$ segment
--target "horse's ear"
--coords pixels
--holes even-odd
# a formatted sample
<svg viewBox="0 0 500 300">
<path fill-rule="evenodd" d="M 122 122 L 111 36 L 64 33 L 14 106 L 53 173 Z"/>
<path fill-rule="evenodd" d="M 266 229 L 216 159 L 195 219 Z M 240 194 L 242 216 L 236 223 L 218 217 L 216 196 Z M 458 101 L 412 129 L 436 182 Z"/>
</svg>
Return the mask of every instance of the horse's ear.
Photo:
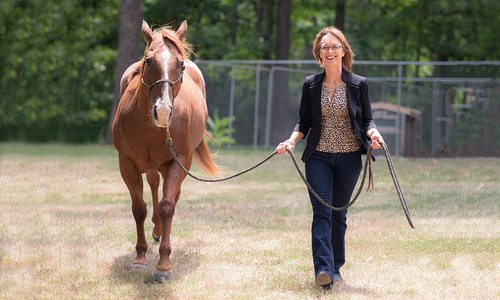
<svg viewBox="0 0 500 300">
<path fill-rule="evenodd" d="M 185 19 L 181 24 L 177 31 L 176 32 L 179 39 L 183 40 L 186 34 L 187 30 L 187 22 Z"/>
<path fill-rule="evenodd" d="M 149 44 L 150 44 L 153 38 L 153 33 L 150 27 L 147 22 L 143 20 L 142 23 L 142 32 L 148 43 Z"/>
</svg>

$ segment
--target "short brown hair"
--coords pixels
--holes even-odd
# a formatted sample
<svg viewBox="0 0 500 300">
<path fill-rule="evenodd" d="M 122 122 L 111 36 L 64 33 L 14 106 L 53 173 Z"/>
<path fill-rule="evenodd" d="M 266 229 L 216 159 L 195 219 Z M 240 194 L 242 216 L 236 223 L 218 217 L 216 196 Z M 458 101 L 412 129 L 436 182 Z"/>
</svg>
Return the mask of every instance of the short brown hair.
<svg viewBox="0 0 500 300">
<path fill-rule="evenodd" d="M 319 44 L 321 40 L 325 35 L 330 34 L 334 36 L 339 39 L 342 44 L 345 54 L 342 60 L 342 65 L 346 70 L 351 71 L 352 66 L 354 59 L 353 61 L 354 54 L 350 46 L 350 45 L 345 36 L 340 30 L 333 26 L 328 26 L 320 30 L 316 35 L 313 46 L 312 51 L 315 58 L 318 63 L 322 64 L 320 56 L 320 46 Z"/>
</svg>

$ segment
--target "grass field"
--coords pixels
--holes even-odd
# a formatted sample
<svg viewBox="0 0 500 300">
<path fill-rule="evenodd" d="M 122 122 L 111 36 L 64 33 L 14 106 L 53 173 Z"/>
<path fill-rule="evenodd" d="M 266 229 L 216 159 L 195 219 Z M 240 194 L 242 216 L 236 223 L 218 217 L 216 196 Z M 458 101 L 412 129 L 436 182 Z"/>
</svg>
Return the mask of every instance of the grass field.
<svg viewBox="0 0 500 300">
<path fill-rule="evenodd" d="M 314 285 L 310 240 L 311 209 L 305 188 L 288 157 L 276 157 L 255 171 L 233 180 L 220 183 L 202 183 L 186 178 L 174 220 L 172 239 L 173 246 L 174 280 L 164 284 L 153 284 L 151 279 L 158 256 L 158 246 L 149 238 L 148 267 L 144 270 L 131 270 L 131 264 L 135 256 L 135 226 L 131 211 L 129 194 L 119 174 L 116 151 L 111 147 L 95 146 L 0 144 L 0 299 L 38 298 L 63 299 L 75 298 L 98 299 L 431 299 L 500 299 L 500 228 L 499 223 L 500 175 L 500 158 L 490 158 L 393 160 L 417 229 L 411 230 L 406 222 L 382 154 L 374 165 L 375 190 L 363 194 L 348 214 L 347 262 L 343 269 L 344 283 L 326 293 Z M 218 163 L 224 166 L 228 175 L 263 159 L 270 152 L 235 149 L 218 151 Z M 145 189 L 149 212 L 146 228 L 149 237 L 152 229 L 150 193 Z"/>
</svg>

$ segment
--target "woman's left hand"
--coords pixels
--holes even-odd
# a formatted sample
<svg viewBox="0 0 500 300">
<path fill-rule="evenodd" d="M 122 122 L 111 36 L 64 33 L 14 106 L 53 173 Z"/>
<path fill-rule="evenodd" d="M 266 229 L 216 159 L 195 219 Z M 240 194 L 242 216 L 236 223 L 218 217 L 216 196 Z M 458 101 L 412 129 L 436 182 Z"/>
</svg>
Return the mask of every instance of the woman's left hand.
<svg viewBox="0 0 500 300">
<path fill-rule="evenodd" d="M 382 147 L 382 143 L 384 143 L 384 140 L 382 136 L 379 132 L 379 131 L 375 129 L 371 134 L 370 137 L 372 143 L 371 146 L 374 149 L 378 149 Z"/>
</svg>

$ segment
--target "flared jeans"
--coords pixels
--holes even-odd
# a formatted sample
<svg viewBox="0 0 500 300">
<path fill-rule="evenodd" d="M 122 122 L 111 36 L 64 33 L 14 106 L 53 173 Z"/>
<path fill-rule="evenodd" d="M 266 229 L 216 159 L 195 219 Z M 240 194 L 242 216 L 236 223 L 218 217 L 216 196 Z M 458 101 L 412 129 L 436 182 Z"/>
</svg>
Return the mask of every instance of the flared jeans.
<svg viewBox="0 0 500 300">
<path fill-rule="evenodd" d="M 331 205 L 338 207 L 346 205 L 350 199 L 357 182 L 362 167 L 361 156 L 360 152 L 340 153 L 330 153 L 315 151 L 311 157 L 305 162 L 306 177 L 311 186 L 321 198 Z M 312 251 L 315 273 L 316 277 L 322 270 L 331 277 L 335 274 L 340 274 L 340 268 L 345 264 L 345 235 L 347 227 L 347 211 L 333 211 L 322 205 L 310 192 L 309 195 L 313 210 L 313 217 L 311 233 L 312 235 Z"/>
</svg>

